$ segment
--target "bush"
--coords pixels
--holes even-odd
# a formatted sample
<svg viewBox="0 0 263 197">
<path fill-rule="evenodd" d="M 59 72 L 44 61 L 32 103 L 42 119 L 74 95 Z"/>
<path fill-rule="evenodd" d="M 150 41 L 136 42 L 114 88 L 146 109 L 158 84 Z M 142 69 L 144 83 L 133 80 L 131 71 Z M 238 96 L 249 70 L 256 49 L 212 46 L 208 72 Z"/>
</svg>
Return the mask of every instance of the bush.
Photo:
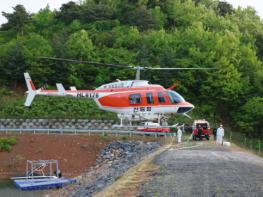
<svg viewBox="0 0 263 197">
<path fill-rule="evenodd" d="M 105 113 L 105 111 L 99 109 L 94 101 L 86 99 L 80 99 L 61 97 L 36 97 L 33 103 L 31 108 L 24 107 L 24 103 L 25 99 L 23 98 L 18 98 L 11 100 L 3 106 L 0 106 L 0 118 L 70 118 L 95 119 L 113 120 L 117 119 L 116 114 L 109 112 Z"/>
<path fill-rule="evenodd" d="M 9 152 L 10 151 L 12 146 L 16 144 L 16 142 L 17 142 L 15 137 L 11 137 L 9 138 L 0 138 L 0 151 L 5 151 Z"/>
<path fill-rule="evenodd" d="M 102 133 L 100 136 L 100 138 L 105 140 L 106 138 L 107 140 L 108 134 L 106 133 Z"/>
<path fill-rule="evenodd" d="M 123 136 L 121 137 L 122 141 L 127 141 L 128 137 L 127 136 Z"/>
</svg>

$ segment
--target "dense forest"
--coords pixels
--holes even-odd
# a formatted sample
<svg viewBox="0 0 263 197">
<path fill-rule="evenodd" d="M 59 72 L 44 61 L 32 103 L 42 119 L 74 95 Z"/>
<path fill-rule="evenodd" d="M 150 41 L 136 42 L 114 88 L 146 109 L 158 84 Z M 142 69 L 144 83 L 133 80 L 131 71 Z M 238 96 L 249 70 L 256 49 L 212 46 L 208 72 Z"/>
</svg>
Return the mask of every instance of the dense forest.
<svg viewBox="0 0 263 197">
<path fill-rule="evenodd" d="M 44 85 L 49 89 L 57 82 L 61 82 L 67 87 L 74 85 L 80 89 L 91 89 L 103 84 L 119 79 L 135 79 L 135 72 L 130 70 L 108 68 L 82 64 L 70 64 L 61 62 L 42 60 L 36 57 L 43 56 L 67 58 L 99 62 L 156 67 L 201 67 L 216 68 L 219 70 L 178 71 L 142 71 L 142 79 L 168 87 L 177 81 L 178 85 L 175 90 L 196 106 L 196 110 L 205 117 L 215 117 L 229 123 L 235 129 L 256 136 L 263 135 L 262 127 L 263 113 L 263 23 L 252 7 L 236 9 L 226 2 L 215 0 L 84 0 L 80 2 L 70 2 L 63 4 L 59 10 L 50 10 L 48 6 L 31 15 L 22 5 L 15 6 L 12 13 L 1 13 L 8 21 L 1 26 L 0 33 L 0 117 L 77 117 L 81 118 L 100 117 L 106 117 L 105 112 L 100 113 L 89 101 L 75 100 L 67 98 L 38 98 L 30 110 L 23 107 L 23 99 L 22 92 L 26 89 L 24 83 L 23 72 L 28 71 L 39 88 Z"/>
</svg>

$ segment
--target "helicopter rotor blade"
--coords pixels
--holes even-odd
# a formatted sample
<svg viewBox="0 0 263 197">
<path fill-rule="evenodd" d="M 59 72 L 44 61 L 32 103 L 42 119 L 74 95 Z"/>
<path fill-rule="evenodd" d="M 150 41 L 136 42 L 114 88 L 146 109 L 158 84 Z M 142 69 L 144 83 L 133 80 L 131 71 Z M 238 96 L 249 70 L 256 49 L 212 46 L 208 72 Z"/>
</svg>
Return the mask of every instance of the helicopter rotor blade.
<svg viewBox="0 0 263 197">
<path fill-rule="evenodd" d="M 134 69 L 134 66 L 127 65 L 121 64 L 115 64 L 103 63 L 90 61 L 80 60 L 76 60 L 64 58 L 48 57 L 42 56 L 36 57 L 38 59 L 44 59 L 58 61 L 62 61 L 71 63 L 76 64 L 89 64 L 98 66 L 102 66 L 115 67 L 121 68 Z"/>
<path fill-rule="evenodd" d="M 127 69 L 136 70 L 136 80 L 140 80 L 140 71 L 143 70 L 209 70 L 218 69 L 216 68 L 178 68 L 172 68 L 154 67 L 145 67 L 138 65 L 133 66 L 129 65 L 121 64 L 113 64 L 107 63 L 97 62 L 82 60 L 77 60 L 64 58 L 50 57 L 42 56 L 38 56 L 37 59 L 43 59 L 57 61 L 62 61 L 74 64 L 87 64 L 99 66 L 105 66 L 115 68 L 122 68 Z"/>
<path fill-rule="evenodd" d="M 189 67 L 185 68 L 156 68 L 152 67 L 154 68 L 150 67 L 146 67 L 145 69 L 152 70 L 207 70 L 218 69 L 216 68 L 187 68 Z"/>
</svg>

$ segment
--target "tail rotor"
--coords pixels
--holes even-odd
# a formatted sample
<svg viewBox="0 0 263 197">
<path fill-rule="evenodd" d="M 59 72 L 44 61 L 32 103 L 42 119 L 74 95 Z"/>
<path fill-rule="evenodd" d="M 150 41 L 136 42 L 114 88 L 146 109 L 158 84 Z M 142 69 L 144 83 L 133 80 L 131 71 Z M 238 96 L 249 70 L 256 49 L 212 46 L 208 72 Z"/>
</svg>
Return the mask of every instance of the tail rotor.
<svg viewBox="0 0 263 197">
<path fill-rule="evenodd" d="M 24 105 L 27 107 L 30 107 L 36 95 L 36 89 L 30 77 L 29 73 L 24 73 L 24 75 L 26 83 L 28 89 L 27 93 L 27 97 Z"/>
</svg>

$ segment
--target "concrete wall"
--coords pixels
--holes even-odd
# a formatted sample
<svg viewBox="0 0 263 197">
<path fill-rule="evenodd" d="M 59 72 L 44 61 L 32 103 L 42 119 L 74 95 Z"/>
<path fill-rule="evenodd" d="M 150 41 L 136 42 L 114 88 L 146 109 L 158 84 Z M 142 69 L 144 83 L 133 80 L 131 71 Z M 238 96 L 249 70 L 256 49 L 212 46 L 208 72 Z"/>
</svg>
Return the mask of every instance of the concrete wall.
<svg viewBox="0 0 263 197">
<path fill-rule="evenodd" d="M 27 129 L 25 128 L 34 129 L 38 128 L 55 129 L 63 128 L 66 129 L 110 129 L 116 122 L 113 120 L 96 120 L 76 119 L 0 119 L 0 128 L 18 128 Z"/>
</svg>

